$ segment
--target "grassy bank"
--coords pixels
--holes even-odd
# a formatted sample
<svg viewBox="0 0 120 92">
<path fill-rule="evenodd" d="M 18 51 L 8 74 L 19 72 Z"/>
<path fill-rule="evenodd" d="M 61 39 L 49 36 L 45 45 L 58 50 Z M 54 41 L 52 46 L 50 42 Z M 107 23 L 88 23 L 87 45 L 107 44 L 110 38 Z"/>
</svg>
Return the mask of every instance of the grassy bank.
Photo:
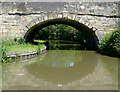
<svg viewBox="0 0 120 92">
<path fill-rule="evenodd" d="M 7 55 L 17 54 L 15 55 L 18 55 L 24 53 L 35 51 L 37 51 L 39 54 L 45 46 L 46 45 L 41 44 L 37 45 L 34 45 L 29 43 L 25 43 L 25 40 L 22 38 L 21 37 L 18 41 L 16 38 L 13 40 L 8 40 L 4 41 L 2 40 L 0 44 L 0 49 L 1 55 L 0 53 L 1 60 L 0 58 L 1 62 L 9 62 L 10 57 L 8 60 Z"/>
<path fill-rule="evenodd" d="M 106 35 L 105 35 L 103 39 L 102 39 L 100 44 L 99 47 L 99 52 L 102 54 L 115 57 L 120 57 L 120 29 L 118 28 L 116 29 L 111 33 Z"/>
<path fill-rule="evenodd" d="M 7 54 L 18 53 L 20 53 L 32 51 L 36 51 L 40 52 L 39 49 L 40 47 L 40 49 L 44 48 L 44 45 L 42 44 L 38 46 L 37 45 L 27 44 L 20 44 L 18 45 L 9 46 L 7 47 L 8 51 Z"/>
</svg>

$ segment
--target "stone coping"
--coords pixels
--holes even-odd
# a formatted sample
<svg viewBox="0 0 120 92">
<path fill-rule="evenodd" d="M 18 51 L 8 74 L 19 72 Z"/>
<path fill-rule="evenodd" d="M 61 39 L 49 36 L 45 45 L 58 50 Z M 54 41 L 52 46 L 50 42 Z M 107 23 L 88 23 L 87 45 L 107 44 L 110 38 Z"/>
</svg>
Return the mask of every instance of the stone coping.
<svg viewBox="0 0 120 92">
<path fill-rule="evenodd" d="M 7 58 L 11 58 L 14 59 L 20 57 L 26 57 L 36 55 L 40 54 L 36 51 L 28 51 L 30 52 L 26 52 L 18 54 L 19 53 L 11 54 L 7 55 Z M 44 53 L 46 51 L 46 47 L 44 47 L 41 51 L 41 53 Z"/>
</svg>

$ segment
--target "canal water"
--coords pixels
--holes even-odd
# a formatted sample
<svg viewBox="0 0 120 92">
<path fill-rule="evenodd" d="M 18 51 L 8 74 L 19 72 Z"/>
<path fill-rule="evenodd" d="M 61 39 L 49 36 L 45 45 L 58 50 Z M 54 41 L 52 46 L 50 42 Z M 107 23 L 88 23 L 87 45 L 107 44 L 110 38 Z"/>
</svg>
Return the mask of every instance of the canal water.
<svg viewBox="0 0 120 92">
<path fill-rule="evenodd" d="M 107 56 L 104 56 L 99 54 L 94 51 L 83 50 L 79 50 L 73 49 L 75 50 L 68 49 L 70 50 L 56 49 L 58 50 L 51 49 L 40 55 L 26 58 L 22 58 L 14 60 L 13 59 L 14 63 L 4 64 L 2 66 L 3 71 L 2 82 L 2 88 L 6 90 L 10 89 L 19 90 L 67 90 L 118 90 L 118 58 L 111 57 Z"/>
</svg>

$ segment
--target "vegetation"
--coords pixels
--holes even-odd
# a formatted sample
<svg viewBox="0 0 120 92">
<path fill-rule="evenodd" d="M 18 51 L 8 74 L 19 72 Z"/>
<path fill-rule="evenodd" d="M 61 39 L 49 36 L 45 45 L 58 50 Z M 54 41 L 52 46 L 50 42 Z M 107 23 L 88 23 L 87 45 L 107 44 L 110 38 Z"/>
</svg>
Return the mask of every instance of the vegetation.
<svg viewBox="0 0 120 92">
<path fill-rule="evenodd" d="M 37 45 L 27 44 L 21 44 L 17 45 L 9 46 L 7 47 L 9 51 L 6 53 L 18 53 L 19 52 L 20 53 L 32 51 L 36 51 L 38 48 L 38 46 Z"/>
<path fill-rule="evenodd" d="M 38 39 L 43 40 L 61 40 L 74 41 L 80 44 L 85 44 L 86 42 L 85 38 L 84 37 L 80 31 L 70 26 L 63 24 L 56 24 L 54 25 L 48 26 L 40 30 L 39 32 L 35 37 L 36 40 L 40 40 Z"/>
<path fill-rule="evenodd" d="M 53 44 L 49 44 L 49 50 L 50 48 L 55 49 L 55 48 L 59 49 L 57 48 L 62 46 L 55 45 L 60 42 L 61 44 L 61 41 L 66 43 L 68 44 L 72 42 L 74 43 L 72 44 L 80 44 L 79 49 L 87 49 L 87 45 L 86 40 L 82 33 L 80 33 L 82 32 L 70 26 L 63 24 L 54 24 L 56 25 L 51 25 L 44 28 L 38 31 L 40 32 L 35 36 L 34 41 L 34 42 L 41 43 L 45 43 L 45 41 L 49 41 L 49 43 L 53 42 L 51 43 Z"/>
<path fill-rule="evenodd" d="M 116 29 L 112 32 L 113 33 L 108 34 L 101 40 L 101 44 L 99 46 L 99 52 L 102 54 L 116 57 L 120 57 L 120 29 L 118 28 Z"/>
<path fill-rule="evenodd" d="M 18 41 L 16 37 L 14 40 L 11 40 L 3 41 L 0 43 L 0 47 L 1 57 L 0 55 L 1 59 L 1 62 L 9 62 L 10 57 L 8 60 L 7 55 L 8 54 L 17 54 L 15 55 L 19 54 L 31 51 L 38 51 L 36 52 L 40 53 L 43 47 L 44 49 L 45 45 L 41 44 L 39 45 L 35 45 L 27 43 L 25 43 L 25 39 L 24 38 L 20 38 Z"/>
<path fill-rule="evenodd" d="M 0 54 L 1 52 L 0 57 L 0 61 L 4 62 L 8 62 L 7 55 L 6 56 L 7 49 L 5 45 L 5 42 L 3 41 L 1 41 L 0 46 Z"/>
<path fill-rule="evenodd" d="M 34 42 L 41 43 L 47 42 L 43 40 L 34 40 Z"/>
</svg>

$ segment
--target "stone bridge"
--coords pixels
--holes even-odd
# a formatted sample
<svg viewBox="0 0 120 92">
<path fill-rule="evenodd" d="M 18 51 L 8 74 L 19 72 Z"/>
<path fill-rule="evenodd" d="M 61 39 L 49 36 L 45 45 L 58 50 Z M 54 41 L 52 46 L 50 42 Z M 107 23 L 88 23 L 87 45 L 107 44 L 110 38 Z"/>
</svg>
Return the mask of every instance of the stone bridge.
<svg viewBox="0 0 120 92">
<path fill-rule="evenodd" d="M 41 2 L 33 2 L 29 3 L 23 2 L 3 2 L 1 3 L 0 4 L 0 37 L 3 39 L 8 39 L 16 37 L 24 37 L 28 32 L 33 26 L 45 21 L 56 19 L 66 19 L 73 20 L 82 24 L 92 30 L 93 34 L 94 32 L 95 34 L 99 40 L 100 41 L 105 34 L 108 33 L 112 32 L 118 25 L 118 18 L 119 20 L 118 11 L 118 7 L 119 3 L 117 2 L 62 2 L 64 3 L 58 2 L 45 2 L 47 3 Z M 32 35 L 34 35 L 33 33 Z"/>
</svg>

